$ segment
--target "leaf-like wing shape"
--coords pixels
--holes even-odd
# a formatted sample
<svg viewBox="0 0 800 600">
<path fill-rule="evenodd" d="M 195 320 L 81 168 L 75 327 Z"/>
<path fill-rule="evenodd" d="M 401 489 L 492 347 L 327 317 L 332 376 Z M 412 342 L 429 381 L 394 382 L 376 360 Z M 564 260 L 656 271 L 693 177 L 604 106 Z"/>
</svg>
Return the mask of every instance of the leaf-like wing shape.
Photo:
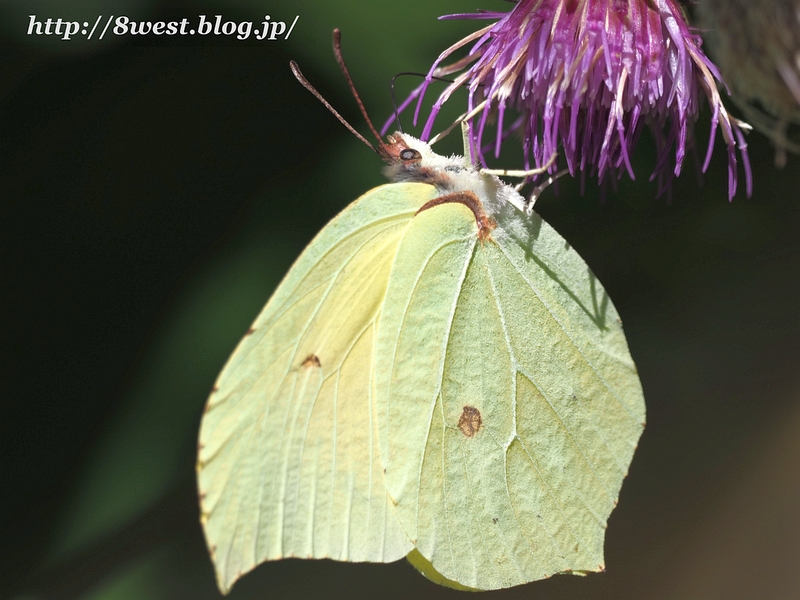
<svg viewBox="0 0 800 600">
<path fill-rule="evenodd" d="M 461 204 L 444 204 L 419 213 L 405 232 L 396 257 L 378 327 L 376 378 L 379 434 L 388 493 L 394 500 L 400 522 L 422 558 L 414 564 L 428 562 L 443 578 L 473 589 L 500 589 L 561 573 L 603 570 L 603 545 L 606 522 L 614 507 L 644 423 L 644 398 L 615 308 L 580 256 L 537 215 L 527 219 L 509 212 L 500 215 L 491 240 L 479 242 L 473 214 Z"/>
<path fill-rule="evenodd" d="M 378 187 L 351 204 L 322 230 L 295 263 L 224 368 L 207 403 L 199 438 L 198 473 L 202 520 L 221 590 L 226 593 L 237 579 L 263 561 L 291 557 L 380 562 L 391 562 L 404 556 L 413 548 L 400 526 L 385 489 L 379 453 L 373 385 L 376 327 L 397 247 L 417 209 L 434 195 L 434 188 L 419 184 L 396 184 Z"/>
</svg>

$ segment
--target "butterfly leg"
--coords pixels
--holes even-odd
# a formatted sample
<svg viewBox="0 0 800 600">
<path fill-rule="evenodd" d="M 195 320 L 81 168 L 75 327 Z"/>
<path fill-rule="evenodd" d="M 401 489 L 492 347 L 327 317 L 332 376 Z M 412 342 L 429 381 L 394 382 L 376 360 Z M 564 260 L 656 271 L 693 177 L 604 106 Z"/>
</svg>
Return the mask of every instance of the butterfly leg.
<svg viewBox="0 0 800 600">
<path fill-rule="evenodd" d="M 490 233 L 496 226 L 494 220 L 486 214 L 480 200 L 474 192 L 468 191 L 460 191 L 444 195 L 433 199 L 424 204 L 417 212 L 417 214 L 439 205 L 449 203 L 460 203 L 466 206 L 472 211 L 475 218 L 478 229 L 478 236 L 481 241 L 491 238 Z"/>
<path fill-rule="evenodd" d="M 481 174 L 500 176 L 505 176 L 522 178 L 526 178 L 546 172 L 555 162 L 559 154 L 554 153 L 547 162 L 541 167 L 533 169 L 525 170 L 493 169 L 481 169 Z"/>
<path fill-rule="evenodd" d="M 533 210 L 536 201 L 543 191 L 561 177 L 569 172 L 568 169 L 564 169 L 548 177 L 541 183 L 534 188 L 528 197 L 526 205 L 526 211 L 529 215 Z"/>
</svg>

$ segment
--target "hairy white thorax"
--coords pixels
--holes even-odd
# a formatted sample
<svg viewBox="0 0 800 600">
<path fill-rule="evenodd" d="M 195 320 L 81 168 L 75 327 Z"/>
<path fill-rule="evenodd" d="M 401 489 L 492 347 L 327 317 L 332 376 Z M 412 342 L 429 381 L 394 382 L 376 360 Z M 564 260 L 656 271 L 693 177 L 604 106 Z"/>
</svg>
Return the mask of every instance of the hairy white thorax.
<svg viewBox="0 0 800 600">
<path fill-rule="evenodd" d="M 428 143 L 403 133 L 396 133 L 389 137 L 393 160 L 384 169 L 384 174 L 394 182 L 419 182 L 434 185 L 441 195 L 465 191 L 473 192 L 480 200 L 488 214 L 493 216 L 501 211 L 502 207 L 510 204 L 521 212 L 529 215 L 532 210 L 532 203 L 528 203 L 513 187 L 499 179 L 496 175 L 487 173 L 474 165 L 463 156 L 453 155 L 448 157 L 435 153 Z M 414 158 L 403 159 L 408 150 L 415 151 L 417 155 L 407 154 Z"/>
</svg>

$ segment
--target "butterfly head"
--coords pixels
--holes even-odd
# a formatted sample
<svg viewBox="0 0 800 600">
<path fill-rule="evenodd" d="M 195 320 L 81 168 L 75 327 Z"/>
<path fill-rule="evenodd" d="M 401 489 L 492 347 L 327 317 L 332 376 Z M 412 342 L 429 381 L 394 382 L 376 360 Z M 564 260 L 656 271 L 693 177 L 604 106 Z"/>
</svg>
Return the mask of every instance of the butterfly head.
<svg viewBox="0 0 800 600">
<path fill-rule="evenodd" d="M 458 181 L 466 176 L 478 177 L 477 170 L 466 167 L 463 157 L 454 156 L 446 157 L 438 154 L 433 151 L 429 144 L 405 133 L 397 132 L 388 136 L 386 142 L 382 143 L 378 152 L 386 163 L 384 174 L 391 180 L 395 182 L 415 182 L 432 184 L 442 191 L 454 190 L 459 186 Z"/>
<path fill-rule="evenodd" d="M 530 208 L 514 188 L 504 183 L 493 174 L 486 173 L 459 156 L 445 157 L 434 152 L 428 143 L 401 132 L 389 135 L 385 142 L 373 125 L 352 81 L 341 52 L 341 33 L 335 28 L 333 38 L 334 54 L 365 120 L 378 144 L 374 145 L 358 132 L 331 106 L 305 77 L 295 62 L 290 61 L 290 68 L 300 83 L 309 91 L 355 136 L 379 155 L 387 163 L 383 173 L 394 182 L 414 182 L 434 185 L 442 195 L 457 192 L 471 192 L 483 203 L 490 206 L 489 211 L 508 203 L 524 212 L 530 212 Z"/>
</svg>

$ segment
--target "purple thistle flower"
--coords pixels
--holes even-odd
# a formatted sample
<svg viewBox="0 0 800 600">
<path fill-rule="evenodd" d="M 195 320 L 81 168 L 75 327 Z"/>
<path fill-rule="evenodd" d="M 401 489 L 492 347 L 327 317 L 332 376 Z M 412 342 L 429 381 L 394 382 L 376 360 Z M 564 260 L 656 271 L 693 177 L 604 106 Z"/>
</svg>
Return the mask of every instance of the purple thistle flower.
<svg viewBox="0 0 800 600">
<path fill-rule="evenodd" d="M 467 120 L 471 120 L 471 138 L 480 161 L 486 165 L 483 153 L 493 147 L 497 157 L 503 140 L 516 129 L 522 132 L 525 169 L 544 166 L 561 146 L 571 175 L 579 170 L 601 180 L 610 172 L 619 177 L 624 170 L 634 179 L 630 156 L 645 123 L 653 132 L 658 148 L 657 165 L 651 179 L 658 177 L 661 190 L 680 173 L 703 95 L 711 107 L 712 132 L 702 171 L 708 168 L 718 125 L 728 150 L 730 200 L 737 188 L 737 146 L 743 159 L 748 197 L 752 190 L 752 176 L 742 129 L 750 127 L 728 115 L 718 92 L 719 72 L 701 50 L 701 38 L 689 29 L 677 0 L 518 0 L 511 12 L 484 12 L 446 16 L 442 19 L 497 19 L 494 23 L 465 38 L 442 53 L 432 67 L 424 83 L 404 102 L 403 109 L 415 98 L 421 100 L 434 76 L 456 76 L 432 107 L 421 137 L 428 141 L 437 113 L 455 90 L 465 85 L 469 92 Z M 439 66 L 454 51 L 474 41 L 468 56 L 450 65 Z M 490 118 L 496 121 L 496 138 L 484 145 Z M 511 125 L 505 123 L 508 107 L 519 113 Z M 415 122 L 421 106 L 417 104 Z M 674 145 L 674 163 L 670 151 Z"/>
</svg>

